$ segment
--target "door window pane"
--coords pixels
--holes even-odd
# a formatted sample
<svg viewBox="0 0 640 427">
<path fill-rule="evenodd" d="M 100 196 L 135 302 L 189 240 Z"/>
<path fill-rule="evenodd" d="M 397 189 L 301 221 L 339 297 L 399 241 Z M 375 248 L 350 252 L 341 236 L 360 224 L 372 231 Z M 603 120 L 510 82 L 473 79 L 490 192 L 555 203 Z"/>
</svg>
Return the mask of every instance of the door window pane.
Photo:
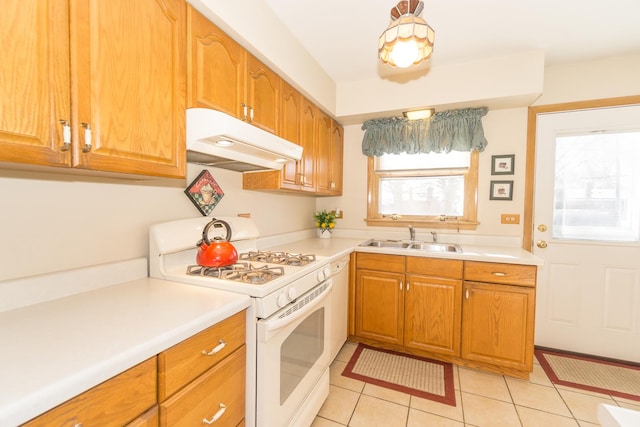
<svg viewBox="0 0 640 427">
<path fill-rule="evenodd" d="M 628 132 L 562 136 L 556 137 L 553 237 L 557 239 L 574 239 L 604 241 L 640 242 L 640 131 Z"/>
</svg>

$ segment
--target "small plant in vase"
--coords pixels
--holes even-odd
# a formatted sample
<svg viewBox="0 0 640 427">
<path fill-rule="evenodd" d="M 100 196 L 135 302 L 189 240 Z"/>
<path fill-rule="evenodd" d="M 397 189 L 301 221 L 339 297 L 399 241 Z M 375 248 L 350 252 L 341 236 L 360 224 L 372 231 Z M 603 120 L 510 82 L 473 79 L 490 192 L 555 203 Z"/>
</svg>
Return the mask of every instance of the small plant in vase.
<svg viewBox="0 0 640 427">
<path fill-rule="evenodd" d="M 316 226 L 318 230 L 318 236 L 321 238 L 329 238 L 332 232 L 335 227 L 335 221 L 336 217 L 334 213 L 328 212 L 325 210 L 319 211 L 321 212 L 314 213 L 314 219 Z"/>
</svg>

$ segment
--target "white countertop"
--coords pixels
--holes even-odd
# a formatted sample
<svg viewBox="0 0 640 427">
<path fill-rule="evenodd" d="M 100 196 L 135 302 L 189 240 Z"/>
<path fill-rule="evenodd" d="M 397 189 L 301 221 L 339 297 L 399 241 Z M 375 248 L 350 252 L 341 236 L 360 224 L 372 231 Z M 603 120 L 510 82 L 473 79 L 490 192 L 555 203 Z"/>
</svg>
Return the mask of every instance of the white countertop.
<svg viewBox="0 0 640 427">
<path fill-rule="evenodd" d="M 348 254 L 352 251 L 398 255 L 454 259 L 528 265 L 543 266 L 543 259 L 521 248 L 512 247 L 490 246 L 461 244 L 463 253 L 426 251 L 410 249 L 403 249 L 368 247 L 358 246 L 369 239 L 337 237 L 332 236 L 328 239 L 313 238 L 290 242 L 273 247 L 278 249 L 298 253 L 313 253 L 319 256 L 325 256 L 335 258 Z"/>
<path fill-rule="evenodd" d="M 251 301 L 248 296 L 154 279 L 144 278 L 122 284 L 106 287 L 0 313 L 0 426 L 13 426 L 24 422 L 178 343 L 216 323 L 248 307 Z"/>
</svg>

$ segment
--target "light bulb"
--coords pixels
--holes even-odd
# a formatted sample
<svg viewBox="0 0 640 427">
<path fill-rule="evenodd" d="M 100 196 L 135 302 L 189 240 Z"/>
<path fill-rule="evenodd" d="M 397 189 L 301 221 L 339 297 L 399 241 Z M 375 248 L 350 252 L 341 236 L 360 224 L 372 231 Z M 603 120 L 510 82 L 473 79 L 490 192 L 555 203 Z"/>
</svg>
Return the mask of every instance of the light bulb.
<svg viewBox="0 0 640 427">
<path fill-rule="evenodd" d="M 412 65 L 417 59 L 419 50 L 416 42 L 412 39 L 411 40 L 397 42 L 393 48 L 390 56 L 392 61 L 397 67 L 402 68 L 406 68 Z"/>
</svg>

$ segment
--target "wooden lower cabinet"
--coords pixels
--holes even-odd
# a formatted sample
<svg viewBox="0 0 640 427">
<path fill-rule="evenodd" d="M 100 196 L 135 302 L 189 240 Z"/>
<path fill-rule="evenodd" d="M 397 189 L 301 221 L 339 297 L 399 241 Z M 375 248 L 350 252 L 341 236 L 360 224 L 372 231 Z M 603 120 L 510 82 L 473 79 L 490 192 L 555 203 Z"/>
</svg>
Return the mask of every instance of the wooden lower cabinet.
<svg viewBox="0 0 640 427">
<path fill-rule="evenodd" d="M 537 270 L 535 266 L 365 253 L 356 253 L 355 279 L 350 318 L 354 324 L 350 329 L 353 339 L 385 347 L 522 378 L 527 378 L 533 367 L 533 345 L 535 314 L 535 287 Z"/>
<path fill-rule="evenodd" d="M 404 293 L 402 288 L 405 274 L 363 270 L 358 270 L 356 277 L 356 305 L 355 328 L 357 336 L 391 344 L 402 345 L 403 333 L 403 320 Z"/>
<path fill-rule="evenodd" d="M 458 280 L 416 275 L 407 275 L 406 279 L 404 331 L 404 346 L 408 348 L 453 356 L 460 356 L 461 306 L 460 302 L 462 289 L 462 281 Z"/>
<path fill-rule="evenodd" d="M 246 311 L 241 311 L 168 349 L 73 398 L 24 424 L 29 427 L 44 426 L 121 426 L 134 427 L 202 425 L 216 417 L 215 426 L 243 426 L 245 417 L 246 333 Z"/>
<path fill-rule="evenodd" d="M 159 427 L 159 410 L 157 404 L 149 410 L 133 421 L 126 425 L 126 427 Z"/>
<path fill-rule="evenodd" d="M 24 424 L 24 426 L 66 426 L 73 427 L 79 425 L 91 426 L 96 425 L 124 425 L 133 421 L 150 408 L 156 404 L 156 385 L 157 379 L 156 356 L 149 359 L 98 385 Z"/>
<path fill-rule="evenodd" d="M 459 355 L 462 276 L 462 261 L 362 253 L 357 253 L 356 258 L 357 268 L 355 290 L 355 334 L 359 337 L 407 348 L 455 356 Z"/>
<path fill-rule="evenodd" d="M 517 376 L 523 372 L 532 372 L 533 366 L 535 308 L 535 287 L 537 270 L 535 266 L 467 261 L 465 265 L 464 277 L 463 322 L 462 357 L 468 361 L 496 366 L 505 372 Z"/>
<path fill-rule="evenodd" d="M 246 312 L 242 311 L 178 344 L 166 350 L 158 355 L 158 393 L 160 404 L 160 426 L 189 426 L 206 424 L 203 420 L 211 420 L 216 417 L 215 426 L 237 426 L 245 417 L 246 333 Z"/>
<path fill-rule="evenodd" d="M 215 426 L 227 426 L 234 427 L 243 421 L 245 414 L 245 382 L 246 348 L 244 344 L 232 354 L 203 374 L 184 388 L 160 404 L 160 414 L 161 426 L 173 427 L 201 425 L 215 422 Z"/>
</svg>

